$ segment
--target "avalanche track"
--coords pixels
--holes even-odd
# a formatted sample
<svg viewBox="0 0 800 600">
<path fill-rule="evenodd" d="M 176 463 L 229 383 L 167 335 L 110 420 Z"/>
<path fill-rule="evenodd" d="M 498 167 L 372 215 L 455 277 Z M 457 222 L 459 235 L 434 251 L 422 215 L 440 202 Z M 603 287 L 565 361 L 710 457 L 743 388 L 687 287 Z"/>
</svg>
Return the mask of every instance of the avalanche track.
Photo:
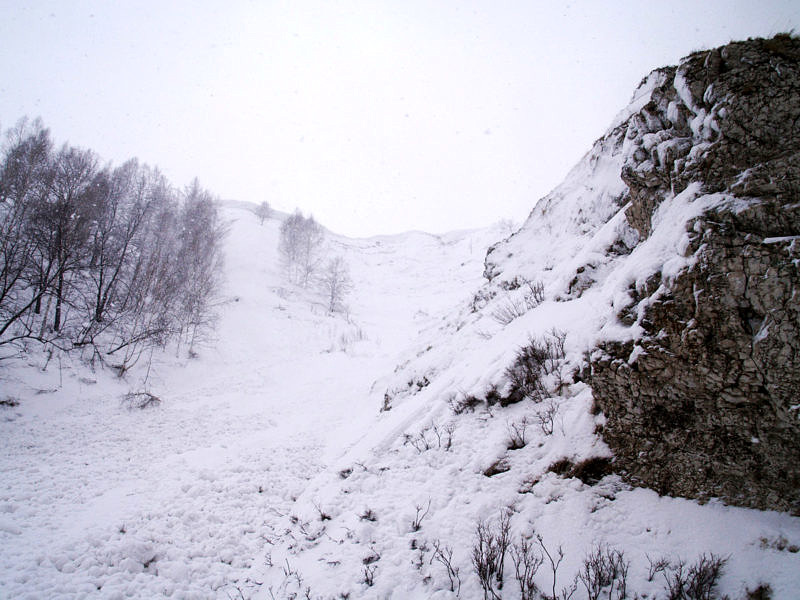
<svg viewBox="0 0 800 600">
<path fill-rule="evenodd" d="M 20 405 L 0 410 L 0 598 L 164 597 L 189 598 L 241 597 L 256 593 L 266 577 L 265 550 L 276 538 L 280 522 L 309 482 L 368 432 L 381 406 L 370 389 L 376 378 L 391 371 L 421 329 L 435 326 L 437 317 L 477 286 L 486 247 L 499 231 L 479 231 L 437 236 L 420 233 L 356 240 L 329 235 L 326 253 L 347 259 L 355 286 L 349 299 L 349 316 L 325 314 L 323 298 L 285 283 L 277 256 L 279 221 L 271 220 L 261 225 L 248 209 L 230 206 L 223 210 L 231 225 L 226 254 L 226 284 L 215 338 L 200 348 L 196 358 L 156 354 L 148 380 L 143 366 L 123 380 L 64 357 L 49 360 L 32 353 L 26 364 L 4 365 L 0 375 L 3 394 L 20 400 Z M 146 388 L 163 400 L 158 407 L 131 411 L 120 401 L 126 391 Z"/>
</svg>

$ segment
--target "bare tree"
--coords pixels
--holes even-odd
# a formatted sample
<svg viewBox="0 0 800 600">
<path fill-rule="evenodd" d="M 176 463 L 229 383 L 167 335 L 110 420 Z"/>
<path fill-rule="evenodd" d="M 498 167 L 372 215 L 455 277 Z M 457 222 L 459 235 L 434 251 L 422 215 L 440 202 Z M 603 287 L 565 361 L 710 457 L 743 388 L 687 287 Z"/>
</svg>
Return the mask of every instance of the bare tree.
<svg viewBox="0 0 800 600">
<path fill-rule="evenodd" d="M 324 232 L 321 226 L 317 223 L 312 215 L 306 219 L 301 240 L 301 249 L 300 253 L 302 280 L 302 286 L 307 287 L 313 276 L 316 272 L 322 259 L 321 255 L 322 245 L 324 241 Z"/>
<path fill-rule="evenodd" d="M 125 303 L 132 307 L 114 330 L 113 341 L 107 343 L 107 354 L 121 356 L 115 366 L 121 376 L 136 362 L 146 350 L 165 345 L 170 338 L 176 337 L 179 333 L 177 317 L 182 296 L 182 274 L 174 267 L 178 264 L 180 247 L 176 236 L 179 226 L 178 207 L 174 195 L 166 186 L 166 182 L 159 176 L 151 193 L 156 203 L 150 225 L 136 243 L 134 253 L 135 257 L 125 291 Z"/>
<path fill-rule="evenodd" d="M 219 216 L 216 206 L 216 201 L 210 193 L 200 187 L 199 182 L 195 179 L 184 194 L 184 202 L 181 218 L 180 271 L 182 279 L 183 298 L 180 307 L 181 331 L 188 343 L 190 354 L 200 332 L 210 329 L 215 318 L 212 304 L 215 291 L 218 289 L 222 272 L 222 256 L 221 243 L 226 233 L 226 229 Z"/>
<path fill-rule="evenodd" d="M 352 291 L 353 285 L 349 273 L 349 267 L 342 257 L 337 256 L 329 261 L 319 278 L 319 286 L 326 299 L 328 307 L 328 312 L 333 313 L 342 310 L 345 297 Z"/>
<path fill-rule="evenodd" d="M 263 225 L 264 221 L 270 218 L 272 211 L 270 205 L 267 201 L 263 201 L 260 205 L 257 206 L 254 212 L 259 219 L 260 224 Z"/>
<path fill-rule="evenodd" d="M 298 209 L 294 214 L 287 218 L 282 224 L 279 246 L 281 260 L 290 280 L 306 288 L 317 270 L 321 261 L 321 252 L 324 239 L 324 231 L 311 215 L 306 219 Z"/>
<path fill-rule="evenodd" d="M 22 121 L 8 133 L 0 152 L 0 346 L 29 338 L 54 344 L 63 350 L 92 348 L 92 357 L 114 356 L 121 375 L 147 350 L 174 340 L 186 340 L 190 348 L 200 333 L 213 324 L 214 296 L 219 285 L 222 241 L 225 231 L 212 196 L 195 181 L 180 197 L 157 170 L 130 161 L 115 169 L 98 167 L 99 159 L 93 152 L 65 145 L 54 153 L 48 131 L 38 122 Z"/>
<path fill-rule="evenodd" d="M 31 218 L 40 203 L 45 201 L 51 173 L 50 157 L 52 144 L 48 132 L 38 120 L 32 123 L 23 118 L 16 126 L 6 134 L 7 139 L 2 151 L 0 166 L 0 345 L 31 335 L 32 329 L 28 313 L 33 306 L 38 314 L 43 293 L 56 279 L 51 269 L 41 273 L 36 267 L 41 263 L 38 259 L 41 250 L 31 232 Z"/>
<path fill-rule="evenodd" d="M 130 303 L 125 289 L 131 285 L 130 279 L 142 238 L 149 226 L 156 200 L 149 194 L 150 178 L 148 170 L 141 168 L 134 159 L 111 171 L 101 173 L 96 184 L 101 189 L 98 215 L 94 224 L 90 246 L 91 255 L 85 277 L 86 281 L 85 305 L 86 321 L 78 341 L 79 345 L 93 344 L 97 336 L 107 329 L 119 323 L 130 311 L 138 308 Z"/>
<path fill-rule="evenodd" d="M 59 333 L 64 322 L 64 311 L 68 306 L 68 287 L 71 283 L 70 276 L 80 268 L 86 255 L 86 245 L 89 238 L 91 225 L 96 216 L 98 189 L 95 183 L 98 159 L 92 151 L 79 149 L 64 145 L 55 158 L 53 180 L 50 187 L 50 195 L 39 216 L 45 221 L 41 224 L 50 230 L 52 235 L 49 239 L 50 255 L 55 262 L 57 278 L 53 294 L 55 298 L 55 309 L 52 325 L 53 332 Z"/>
<path fill-rule="evenodd" d="M 502 218 L 497 222 L 497 226 L 498 226 L 504 235 L 509 236 L 513 234 L 518 228 L 517 224 L 513 220 L 509 218 Z"/>
</svg>

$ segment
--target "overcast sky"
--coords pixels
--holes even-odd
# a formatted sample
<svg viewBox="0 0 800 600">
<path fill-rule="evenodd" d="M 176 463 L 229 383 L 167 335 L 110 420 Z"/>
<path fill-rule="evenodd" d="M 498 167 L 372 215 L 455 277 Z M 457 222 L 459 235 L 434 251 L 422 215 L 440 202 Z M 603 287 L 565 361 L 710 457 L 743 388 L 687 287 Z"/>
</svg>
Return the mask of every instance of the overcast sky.
<svg viewBox="0 0 800 600">
<path fill-rule="evenodd" d="M 752 36 L 765 36 L 800 27 L 800 1 L 523 2 L 389 1 L 184 2 L 0 0 L 0 125 L 7 129 L 21 116 L 42 117 L 56 141 L 90 148 L 117 165 L 131 156 L 160 167 L 175 185 L 184 186 L 195 176 L 220 198 L 269 203 L 285 211 L 299 207 L 338 233 L 363 235 L 419 229 L 435 232 L 486 225 L 506 216 L 521 222 L 538 198 L 557 185 L 628 101 L 637 83 L 653 68 L 674 63 L 692 51 Z"/>
</svg>

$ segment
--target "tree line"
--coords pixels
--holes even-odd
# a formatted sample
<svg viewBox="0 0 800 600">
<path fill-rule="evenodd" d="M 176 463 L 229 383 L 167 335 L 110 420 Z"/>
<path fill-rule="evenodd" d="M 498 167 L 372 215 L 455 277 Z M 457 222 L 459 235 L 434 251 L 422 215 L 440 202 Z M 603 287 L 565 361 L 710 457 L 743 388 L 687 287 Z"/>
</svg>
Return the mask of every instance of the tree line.
<svg viewBox="0 0 800 600">
<path fill-rule="evenodd" d="M 23 120 L 5 133 L 0 158 L 0 348 L 8 352 L 35 341 L 68 351 L 78 350 L 115 366 L 122 375 L 146 350 L 176 342 L 190 348 L 213 323 L 213 304 L 220 284 L 224 227 L 213 196 L 196 181 L 177 192 L 159 171 L 132 159 L 117 167 L 103 163 L 94 152 L 65 144 L 56 150 L 49 131 L 40 121 Z"/>
</svg>

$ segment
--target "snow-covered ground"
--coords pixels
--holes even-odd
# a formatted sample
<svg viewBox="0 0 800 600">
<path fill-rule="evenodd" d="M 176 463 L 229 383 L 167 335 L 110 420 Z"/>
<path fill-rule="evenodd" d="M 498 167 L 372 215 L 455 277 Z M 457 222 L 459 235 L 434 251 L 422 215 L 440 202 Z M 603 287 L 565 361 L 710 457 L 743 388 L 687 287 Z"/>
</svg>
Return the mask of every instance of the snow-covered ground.
<svg viewBox="0 0 800 600">
<path fill-rule="evenodd" d="M 231 223 L 227 252 L 225 301 L 217 337 L 191 361 L 158 355 L 146 386 L 142 367 L 120 382 L 109 372 L 54 358 L 43 372 L 45 357 L 33 354 L 28 364 L 3 365 L 0 395 L 19 399 L 19 407 L 0 407 L 0 598 L 137 597 L 225 597 L 239 586 L 248 595 L 254 591 L 247 578 L 269 582 L 272 575 L 260 560 L 280 521 L 312 480 L 371 429 L 381 405 L 369 391 L 376 376 L 394 369 L 400 349 L 411 344 L 419 330 L 477 285 L 486 248 L 497 232 L 468 232 L 441 237 L 421 233 L 356 241 L 331 235 L 330 252 L 346 257 L 356 289 L 349 299 L 351 320 L 326 314 L 321 297 L 286 284 L 277 262 L 278 221 L 259 223 L 251 211 L 230 207 L 224 213 Z M 163 400 L 159 407 L 131 411 L 120 402 L 125 392 L 146 388 Z"/>
<path fill-rule="evenodd" d="M 484 597 L 470 561 L 478 520 L 493 522 L 509 507 L 513 539 L 537 532 L 551 552 L 561 545 L 565 558 L 558 572 L 558 588 L 570 584 L 585 554 L 598 542 L 619 548 L 631 562 L 628 588 L 653 597 L 662 591 L 663 577 L 648 581 L 648 556 L 694 561 L 704 551 L 729 557 L 720 590 L 737 599 L 762 582 L 771 584 L 774 599 L 794 599 L 800 586 L 800 519 L 785 515 L 663 497 L 644 489 L 632 489 L 610 475 L 594 486 L 550 471 L 554 462 L 609 455 L 595 431 L 603 417 L 591 414 L 591 390 L 581 382 L 567 387 L 549 403 L 522 402 L 505 408 L 482 403 L 456 415 L 453 406 L 503 384 L 503 373 L 529 335 L 540 337 L 555 327 L 567 333 L 563 370 L 578 366 L 584 349 L 607 330 L 616 292 L 629 282 L 613 281 L 566 301 L 556 302 L 577 262 L 597 257 L 596 280 L 613 271 L 601 253 L 622 227 L 605 204 L 587 215 L 557 244 L 541 230 L 501 246 L 506 269 L 541 271 L 549 292 L 541 304 L 505 324 L 491 315 L 521 298 L 524 288 L 479 298 L 486 248 L 504 236 L 498 228 L 436 236 L 420 233 L 356 240 L 330 235 L 328 253 L 345 257 L 355 283 L 347 315 L 329 316 L 319 295 L 287 285 L 277 264 L 278 221 L 263 224 L 241 205 L 224 208 L 231 225 L 227 251 L 225 299 L 216 336 L 192 359 L 157 355 L 146 387 L 163 401 L 145 410 L 130 410 L 120 402 L 125 391 L 143 389 L 143 365 L 122 381 L 105 371 L 54 357 L 43 372 L 44 357 L 33 354 L 27 364 L 2 365 L 2 396 L 19 398 L 19 406 L 0 408 L 0 596 L 4 598 L 455 598 Z M 509 558 L 503 598 L 519 598 Z M 551 433 L 537 421 L 545 404 L 555 407 Z M 436 548 L 452 551 L 453 579 L 436 556 Z M 551 590 L 552 575 L 546 564 L 535 578 L 543 591 Z M 525 447 L 510 449 L 510 439 L 525 420 Z M 655 253 L 632 253 L 631 271 Z M 531 248 L 538 235 L 547 247 Z M 592 234 L 595 246 L 577 238 Z M 523 260 L 523 250 L 541 262 Z"/>
</svg>

